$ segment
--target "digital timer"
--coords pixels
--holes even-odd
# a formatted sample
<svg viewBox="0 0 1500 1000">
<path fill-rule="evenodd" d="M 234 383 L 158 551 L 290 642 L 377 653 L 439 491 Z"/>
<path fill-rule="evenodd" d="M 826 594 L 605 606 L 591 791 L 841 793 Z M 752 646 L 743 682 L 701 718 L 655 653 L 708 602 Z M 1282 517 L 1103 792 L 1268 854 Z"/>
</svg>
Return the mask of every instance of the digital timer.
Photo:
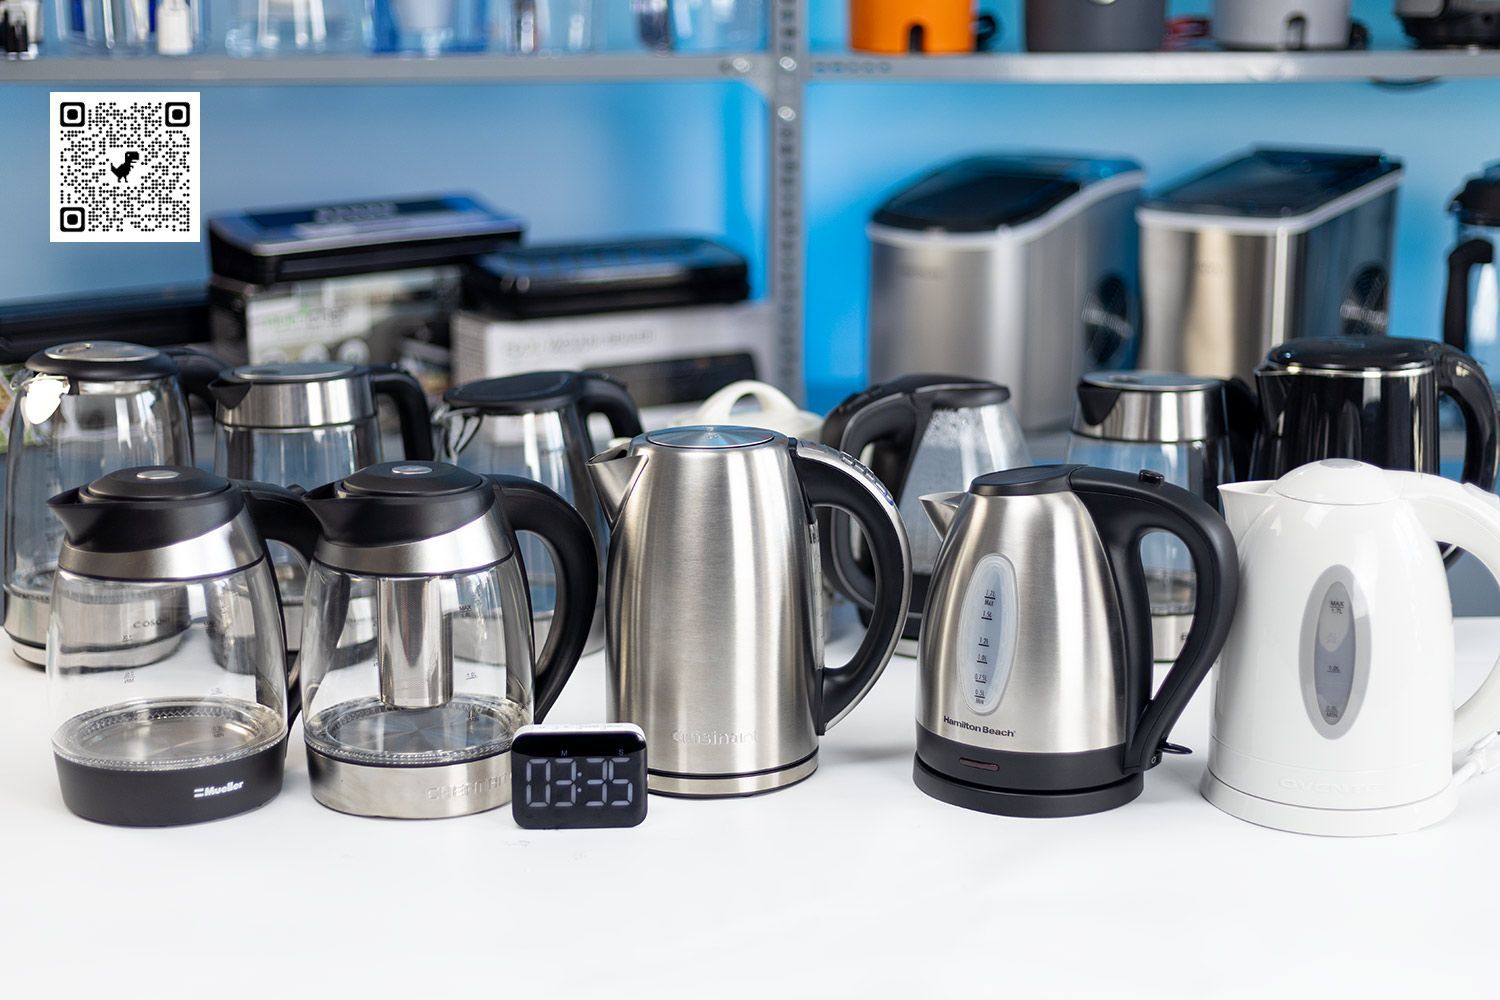
<svg viewBox="0 0 1500 1000">
<path fill-rule="evenodd" d="M 611 724 L 595 726 L 527 726 L 518 731 L 511 748 L 512 786 L 512 810 L 516 823 L 524 829 L 543 829 L 631 827 L 643 822 L 646 812 L 646 742 L 642 730 L 635 725 Z"/>
</svg>

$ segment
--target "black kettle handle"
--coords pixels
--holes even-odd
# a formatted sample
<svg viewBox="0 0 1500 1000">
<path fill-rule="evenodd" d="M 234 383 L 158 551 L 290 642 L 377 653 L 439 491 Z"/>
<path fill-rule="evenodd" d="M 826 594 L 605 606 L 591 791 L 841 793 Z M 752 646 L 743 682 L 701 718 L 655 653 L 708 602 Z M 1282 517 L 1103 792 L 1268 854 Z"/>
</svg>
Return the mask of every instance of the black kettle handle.
<svg viewBox="0 0 1500 1000">
<path fill-rule="evenodd" d="M 999 39 L 1001 32 L 1001 26 L 998 16 L 988 12 L 982 12 L 974 18 L 975 44 L 975 52 L 983 52 L 989 50 Z"/>
<path fill-rule="evenodd" d="M 606 374 L 595 372 L 582 372 L 581 377 L 583 390 L 577 406 L 586 431 L 589 416 L 597 413 L 604 416 L 609 424 L 613 438 L 635 438 L 644 432 L 638 408 L 624 384 Z"/>
<path fill-rule="evenodd" d="M 1438 375 L 1440 392 L 1453 398 L 1458 405 L 1465 423 L 1465 447 L 1461 481 L 1474 484 L 1486 491 L 1492 491 L 1496 485 L 1497 467 L 1500 463 L 1500 417 L 1497 413 L 1495 394 L 1486 374 L 1474 359 L 1456 348 L 1446 347 Z"/>
<path fill-rule="evenodd" d="M 316 519 L 302 501 L 302 491 L 258 482 L 239 482 L 239 487 L 251 518 L 263 539 L 282 543 L 293 548 L 310 567 L 321 530 Z M 296 719 L 301 710 L 300 659 L 287 653 L 286 665 L 288 712 L 288 726 Z M 283 641 L 283 653 L 290 644 Z"/>
<path fill-rule="evenodd" d="M 1251 470 L 1255 442 L 1261 419 L 1260 407 L 1254 389 L 1243 379 L 1236 377 L 1224 381 L 1224 399 L 1233 471 L 1231 482 L 1247 481 L 1252 477 Z"/>
<path fill-rule="evenodd" d="M 826 446 L 791 439 L 791 458 L 805 497 L 812 507 L 830 507 L 847 514 L 859 523 L 874 560 L 872 612 L 870 624 L 856 654 L 843 669 L 825 672 L 817 689 L 821 701 L 814 713 L 817 734 L 821 735 L 844 717 L 867 693 L 884 670 L 905 628 L 912 578 L 910 549 L 900 516 L 888 491 L 868 469 L 846 454 Z"/>
<path fill-rule="evenodd" d="M 1490 242 L 1480 239 L 1471 239 L 1456 247 L 1448 256 L 1448 272 L 1443 325 L 1444 342 L 1449 346 L 1462 351 L 1469 350 L 1468 338 L 1470 315 L 1469 276 L 1474 267 L 1494 263 L 1494 249 Z"/>
<path fill-rule="evenodd" d="M 418 381 L 408 372 L 396 365 L 379 365 L 370 367 L 369 374 L 372 394 L 388 398 L 396 408 L 402 435 L 405 460 L 430 461 L 434 459 L 433 431 L 430 410 L 425 392 Z"/>
<path fill-rule="evenodd" d="M 217 414 L 217 399 L 209 387 L 228 366 L 222 359 L 208 351 L 191 347 L 168 347 L 163 351 L 174 360 L 178 367 L 178 382 L 184 394 L 201 402 L 211 417 Z"/>
<path fill-rule="evenodd" d="M 846 454 L 857 461 L 870 446 L 876 446 L 870 458 L 868 470 L 892 495 L 899 495 L 909 472 L 915 449 L 924 432 L 927 419 L 914 405 L 908 393 L 895 394 L 871 401 L 868 392 L 850 399 L 830 413 L 823 427 L 823 444 Z M 855 558 L 850 519 L 841 513 L 831 513 L 821 520 L 824 567 L 831 575 L 831 581 L 838 592 L 868 611 L 876 602 L 876 582 L 867 569 Z"/>
<path fill-rule="evenodd" d="M 1128 737 L 1124 764 L 1127 775 L 1150 768 L 1158 761 L 1164 741 L 1220 653 L 1234 618 L 1239 582 L 1238 560 L 1232 534 L 1217 512 L 1194 494 L 1166 483 L 1155 473 L 1131 474 L 1081 466 L 1069 476 L 1074 491 L 1093 518 L 1108 555 L 1123 618 L 1128 690 L 1150 698 Z M 1151 531 L 1166 531 L 1181 540 L 1190 553 L 1197 581 L 1193 622 L 1183 649 L 1152 698 L 1153 662 L 1150 604 L 1140 552 L 1141 539 Z"/>
<path fill-rule="evenodd" d="M 537 482 L 517 476 L 493 475 L 505 515 L 513 531 L 535 533 L 549 549 L 557 571 L 557 595 L 553 618 L 544 647 L 538 655 L 535 668 L 534 721 L 541 722 L 556 701 L 583 652 L 596 609 L 599 572 L 594 538 L 581 515 L 556 492 Z"/>
</svg>

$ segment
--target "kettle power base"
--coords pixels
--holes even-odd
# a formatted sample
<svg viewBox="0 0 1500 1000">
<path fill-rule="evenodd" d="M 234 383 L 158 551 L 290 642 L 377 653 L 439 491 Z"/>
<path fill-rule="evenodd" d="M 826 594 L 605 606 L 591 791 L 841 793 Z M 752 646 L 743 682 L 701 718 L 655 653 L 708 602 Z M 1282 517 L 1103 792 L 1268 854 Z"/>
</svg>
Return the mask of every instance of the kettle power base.
<svg viewBox="0 0 1500 1000">
<path fill-rule="evenodd" d="M 718 775 L 698 776 L 651 770 L 647 771 L 647 788 L 650 793 L 681 798 L 724 798 L 753 796 L 789 787 L 809 778 L 817 769 L 819 756 L 815 753 L 790 766 L 776 770 L 743 775 Z"/>
<path fill-rule="evenodd" d="M 913 778 L 918 788 L 929 796 L 946 803 L 979 812 L 1022 818 L 1062 818 L 1088 815 L 1112 810 L 1133 801 L 1142 793 L 1145 776 L 1137 774 L 1115 783 L 1092 789 L 1055 793 L 999 789 L 967 782 L 939 773 L 917 756 L 914 760 Z"/>
<path fill-rule="evenodd" d="M 1413 832 L 1440 822 L 1455 810 L 1458 798 L 1456 787 L 1451 784 L 1438 794 L 1427 799 L 1391 807 L 1368 809 L 1325 809 L 1293 805 L 1264 799 L 1234 788 L 1206 770 L 1199 790 L 1208 802 L 1229 815 L 1255 825 L 1287 832 L 1326 837 L 1371 837 Z"/>
</svg>

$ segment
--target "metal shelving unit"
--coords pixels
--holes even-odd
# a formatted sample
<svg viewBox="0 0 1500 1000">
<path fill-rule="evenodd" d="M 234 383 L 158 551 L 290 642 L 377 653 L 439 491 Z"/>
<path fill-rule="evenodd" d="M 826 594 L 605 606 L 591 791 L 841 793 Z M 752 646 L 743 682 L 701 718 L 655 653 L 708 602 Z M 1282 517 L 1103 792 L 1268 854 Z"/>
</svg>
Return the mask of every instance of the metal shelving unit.
<svg viewBox="0 0 1500 1000">
<path fill-rule="evenodd" d="M 1087 54 L 1015 53 L 965 56 L 880 58 L 848 53 L 814 53 L 808 76 L 819 81 L 879 81 L 1079 84 L 1178 84 L 1370 81 L 1383 82 L 1423 82 L 1445 78 L 1500 77 L 1500 51 L 1450 51 L 1378 50 L 1328 53 L 1278 53 L 1197 51 L 1154 53 L 1111 53 Z"/>
<path fill-rule="evenodd" d="M 800 395 L 802 391 L 804 276 L 804 99 L 808 85 L 869 82 L 1030 84 L 1222 84 L 1356 81 L 1407 84 L 1450 78 L 1500 78 L 1500 51 L 1377 51 L 1329 53 L 1249 53 L 1198 51 L 1162 53 L 1062 54 L 1011 53 L 948 57 L 879 57 L 843 52 L 808 52 L 808 0 L 769 0 L 770 38 L 767 52 L 717 55 L 623 53 L 546 57 L 481 54 L 432 59 L 359 55 L 250 60 L 225 57 L 137 58 L 44 57 L 30 62 L 0 62 L 0 84 L 255 86 L 520 83 L 737 82 L 752 88 L 766 101 L 770 160 L 768 276 L 782 366 L 771 378 Z"/>
</svg>

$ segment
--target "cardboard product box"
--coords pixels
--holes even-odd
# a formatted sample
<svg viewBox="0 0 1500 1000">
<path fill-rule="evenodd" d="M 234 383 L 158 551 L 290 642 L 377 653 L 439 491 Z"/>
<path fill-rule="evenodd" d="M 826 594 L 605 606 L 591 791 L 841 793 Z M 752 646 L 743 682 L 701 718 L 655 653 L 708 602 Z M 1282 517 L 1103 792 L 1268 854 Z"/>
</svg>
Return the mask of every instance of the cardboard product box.
<svg viewBox="0 0 1500 1000">
<path fill-rule="evenodd" d="M 748 302 L 735 304 L 521 320 L 502 320 L 464 309 L 452 318 L 454 384 L 539 370 L 599 370 L 622 380 L 640 407 L 647 426 L 662 426 L 676 413 L 689 410 L 720 388 L 738 380 L 771 377 L 775 371 L 774 309 L 768 303 Z"/>
</svg>

